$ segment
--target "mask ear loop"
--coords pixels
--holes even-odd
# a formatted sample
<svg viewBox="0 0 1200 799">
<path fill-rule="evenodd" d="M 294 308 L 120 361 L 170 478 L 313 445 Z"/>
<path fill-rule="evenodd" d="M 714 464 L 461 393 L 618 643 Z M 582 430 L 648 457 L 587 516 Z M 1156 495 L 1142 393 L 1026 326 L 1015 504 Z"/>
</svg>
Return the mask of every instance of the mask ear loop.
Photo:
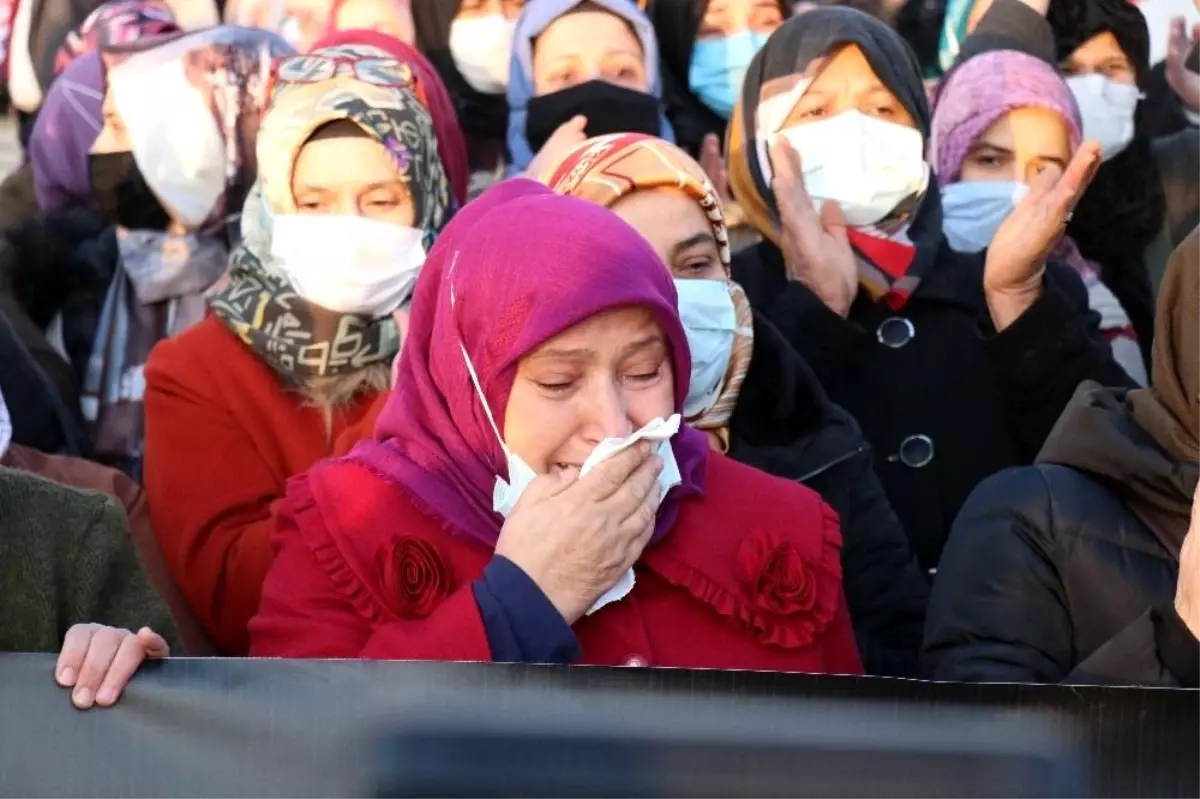
<svg viewBox="0 0 1200 799">
<path fill-rule="evenodd" d="M 453 278 L 458 256 L 456 252 L 446 276 L 450 283 L 450 300 L 452 311 L 455 311 L 454 320 L 456 330 L 459 334 L 459 342 L 464 361 L 473 385 L 479 398 L 488 421 L 506 457 L 511 458 L 511 453 L 501 435 L 481 386 L 478 376 L 457 325 L 455 284 Z"/>
</svg>

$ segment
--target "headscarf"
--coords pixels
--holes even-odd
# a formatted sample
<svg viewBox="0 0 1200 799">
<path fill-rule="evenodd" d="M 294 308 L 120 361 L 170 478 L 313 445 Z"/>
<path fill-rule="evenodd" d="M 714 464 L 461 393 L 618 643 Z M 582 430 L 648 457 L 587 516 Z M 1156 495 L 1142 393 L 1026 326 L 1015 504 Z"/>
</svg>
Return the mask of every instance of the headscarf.
<svg viewBox="0 0 1200 799">
<path fill-rule="evenodd" d="M 179 31 L 173 12 L 166 4 L 152 0 L 109 0 L 92 12 L 78 29 L 68 34 L 56 54 L 54 65 L 54 74 L 56 78 L 75 60 L 85 54 L 96 50 L 130 43 L 146 37 Z"/>
<path fill-rule="evenodd" d="M 821 7 L 785 21 L 752 60 L 729 125 L 726 151 L 731 189 L 752 225 L 777 247 L 781 244 L 779 214 L 772 189 L 764 175 L 758 152 L 757 110 L 761 103 L 815 77 L 818 60 L 844 45 L 858 45 L 876 76 L 912 117 L 918 130 L 927 138 L 930 125 L 930 112 L 920 70 L 913 53 L 889 26 L 862 11 L 843 7 Z M 926 191 L 903 202 L 889 218 L 868 229 L 848 229 L 858 265 L 859 283 L 872 299 L 885 301 L 892 309 L 900 309 L 916 289 L 925 273 L 933 267 L 942 238 L 940 194 L 936 191 Z M 769 95 L 763 96 L 763 85 L 776 80 Z"/>
<path fill-rule="evenodd" d="M 689 79 L 692 55 L 705 14 L 711 0 L 655 0 L 648 10 L 658 41 L 663 69 L 664 93 L 677 142 L 688 151 L 695 151 L 707 134 L 723 136 L 727 122 L 702 103 L 691 90 Z M 792 0 L 778 0 L 778 6 L 784 20 L 792 16 Z"/>
<path fill-rule="evenodd" d="M 82 56 L 72 63 L 53 84 L 39 113 L 29 143 L 29 158 L 33 169 L 34 189 L 39 208 L 44 214 L 75 204 L 95 209 L 96 203 L 91 191 L 88 156 L 91 147 L 101 130 L 105 80 L 103 65 L 99 54 L 94 52 Z"/>
<path fill-rule="evenodd" d="M 1158 297 L 1151 380 L 1151 388 L 1130 392 L 1127 398 L 1134 420 L 1165 450 L 1178 460 L 1192 465 L 1200 463 L 1200 321 L 1200 230 L 1194 230 L 1177 248 L 1170 259 Z"/>
<path fill-rule="evenodd" d="M 412 8 L 418 49 L 429 58 L 440 74 L 454 102 L 457 115 L 467 140 L 503 140 L 506 130 L 508 110 L 506 97 L 502 94 L 482 94 L 469 85 L 458 70 L 449 47 L 451 26 L 461 6 L 461 0 L 412 0 Z"/>
<path fill-rule="evenodd" d="M 279 83 L 273 93 L 271 108 L 263 118 L 257 145 L 259 166 L 258 190 L 243 213 L 243 245 L 232 255 L 229 281 L 209 298 L 213 313 L 287 382 L 300 387 L 322 378 L 350 375 L 371 364 L 391 362 L 399 348 L 398 334 L 391 316 L 377 319 L 321 308 L 299 297 L 270 253 L 275 215 L 296 213 L 292 184 L 293 170 L 301 149 L 320 127 L 338 120 L 351 120 L 388 150 L 411 194 L 414 206 L 414 227 L 424 231 L 427 248 L 450 217 L 454 206 L 438 150 L 432 119 L 408 68 L 382 50 L 366 45 L 339 45 L 315 51 L 306 57 L 314 70 L 334 58 L 337 62 L 334 77 L 312 83 Z M 395 63 L 395 70 L 369 66 L 386 85 L 367 82 L 357 77 L 360 62 L 380 59 Z"/>
<path fill-rule="evenodd" d="M 527 105 L 534 96 L 533 63 L 534 40 L 558 19 L 582 4 L 585 0 L 530 0 L 523 10 L 514 32 L 514 42 L 508 88 L 508 127 L 507 142 L 511 162 L 517 170 L 524 170 L 535 156 L 526 137 Z M 662 100 L 662 83 L 657 41 L 653 27 L 644 12 L 631 0 L 587 0 L 593 4 L 627 22 L 636 34 L 642 49 L 649 94 Z M 675 137 L 664 112 L 662 118 L 661 137 L 670 141 Z"/>
<path fill-rule="evenodd" d="M 740 390 L 750 366 L 753 348 L 753 317 L 751 307 L 743 289 L 731 280 L 730 247 L 720 199 L 701 167 L 681 149 L 663 140 L 641 134 L 613 134 L 589 139 L 570 151 L 551 174 L 547 184 L 556 192 L 583 199 L 610 208 L 622 198 L 639 191 L 674 189 L 681 191 L 698 204 L 711 225 L 734 305 L 737 328 L 732 351 L 721 391 L 714 404 L 697 417 L 686 420 L 688 424 L 709 434 L 714 449 L 725 453 L 729 445 L 729 425 Z"/>
<path fill-rule="evenodd" d="M 1075 209 L 1067 230 L 1084 255 L 1107 268 L 1121 269 L 1143 264 L 1145 250 L 1163 229 L 1166 212 L 1166 202 L 1161 178 L 1148 135 L 1145 110 L 1139 107 L 1135 120 L 1135 136 L 1124 151 L 1103 163 Z M 1066 59 L 1080 46 L 1098 34 L 1111 31 L 1133 66 L 1139 87 L 1145 92 L 1150 77 L 1149 38 L 1145 17 L 1136 5 L 1125 0 L 1053 0 L 1046 17 L 1055 35 L 1059 60 Z"/>
<path fill-rule="evenodd" d="M 410 67 L 423 92 L 432 120 L 438 144 L 438 151 L 452 191 L 459 207 L 467 202 L 467 191 L 470 175 L 466 145 L 450 95 L 432 63 L 416 49 L 391 36 L 371 30 L 345 30 L 326 36 L 314 46 L 315 51 L 331 46 L 361 44 L 377 48 Z"/>
<path fill-rule="evenodd" d="M 507 477 L 506 457 L 472 383 L 463 352 L 468 354 L 494 418 L 503 421 L 519 361 L 546 341 L 599 313 L 634 304 L 651 310 L 667 342 L 675 376 L 675 410 L 679 413 L 687 393 L 691 356 L 676 309 L 675 285 L 648 243 L 619 218 L 590 202 L 556 195 L 534 181 L 515 179 L 497 185 L 465 208 L 439 238 L 418 281 L 406 344 L 401 354 L 395 387 L 377 423 L 374 440 L 359 443 L 349 457 L 406 489 L 420 509 L 445 523 L 454 533 L 493 547 L 504 520 L 491 509 L 496 476 Z M 683 482 L 665 496 L 658 512 L 655 537 L 665 534 L 676 520 L 683 498 L 703 493 L 707 454 L 704 436 L 684 426 L 671 442 Z"/>
</svg>

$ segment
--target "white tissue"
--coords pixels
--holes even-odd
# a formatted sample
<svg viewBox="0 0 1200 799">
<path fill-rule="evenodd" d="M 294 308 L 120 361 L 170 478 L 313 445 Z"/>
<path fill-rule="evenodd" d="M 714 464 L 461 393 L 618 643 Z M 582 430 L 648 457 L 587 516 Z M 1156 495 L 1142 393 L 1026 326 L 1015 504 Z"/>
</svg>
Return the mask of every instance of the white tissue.
<svg viewBox="0 0 1200 799">
<path fill-rule="evenodd" d="M 601 463 L 641 440 L 658 442 L 655 452 L 663 459 L 663 469 L 658 478 L 659 496 L 660 502 L 670 488 L 680 484 L 681 478 L 670 440 L 679 430 L 681 418 L 678 413 L 667 419 L 656 418 L 626 438 L 611 438 L 603 440 L 586 459 L 580 470 L 581 477 Z M 607 591 L 595 602 L 585 615 L 591 615 L 603 607 L 624 598 L 633 590 L 635 583 L 634 571 L 630 569 Z"/>
</svg>

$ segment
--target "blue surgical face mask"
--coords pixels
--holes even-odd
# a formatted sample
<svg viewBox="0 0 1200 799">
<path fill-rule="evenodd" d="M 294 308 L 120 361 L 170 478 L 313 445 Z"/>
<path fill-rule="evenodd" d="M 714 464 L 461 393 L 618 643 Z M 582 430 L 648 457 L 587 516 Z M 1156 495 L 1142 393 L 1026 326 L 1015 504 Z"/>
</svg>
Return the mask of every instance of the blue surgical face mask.
<svg viewBox="0 0 1200 799">
<path fill-rule="evenodd" d="M 986 249 L 1003 223 L 1028 192 L 1028 185 L 1013 181 L 964 181 L 947 186 L 942 192 L 943 230 L 949 244 L 955 251 L 966 253 L 977 253 Z"/>
<path fill-rule="evenodd" d="M 745 72 L 752 58 L 765 43 L 769 35 L 745 30 L 730 36 L 696 42 L 693 48 L 688 79 L 690 89 L 704 104 L 723 119 L 729 118 L 740 93 Z"/>
</svg>

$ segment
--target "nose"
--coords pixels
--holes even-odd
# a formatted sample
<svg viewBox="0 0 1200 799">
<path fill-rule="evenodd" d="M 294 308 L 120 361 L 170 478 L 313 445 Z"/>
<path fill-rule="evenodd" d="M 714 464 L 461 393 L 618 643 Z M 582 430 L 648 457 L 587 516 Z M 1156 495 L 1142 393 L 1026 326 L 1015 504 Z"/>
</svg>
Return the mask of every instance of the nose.
<svg viewBox="0 0 1200 799">
<path fill-rule="evenodd" d="M 634 429 L 628 414 L 628 409 L 622 392 L 619 386 L 608 380 L 596 387 L 585 400 L 583 435 L 592 446 L 607 438 L 623 438 L 629 436 Z"/>
</svg>

